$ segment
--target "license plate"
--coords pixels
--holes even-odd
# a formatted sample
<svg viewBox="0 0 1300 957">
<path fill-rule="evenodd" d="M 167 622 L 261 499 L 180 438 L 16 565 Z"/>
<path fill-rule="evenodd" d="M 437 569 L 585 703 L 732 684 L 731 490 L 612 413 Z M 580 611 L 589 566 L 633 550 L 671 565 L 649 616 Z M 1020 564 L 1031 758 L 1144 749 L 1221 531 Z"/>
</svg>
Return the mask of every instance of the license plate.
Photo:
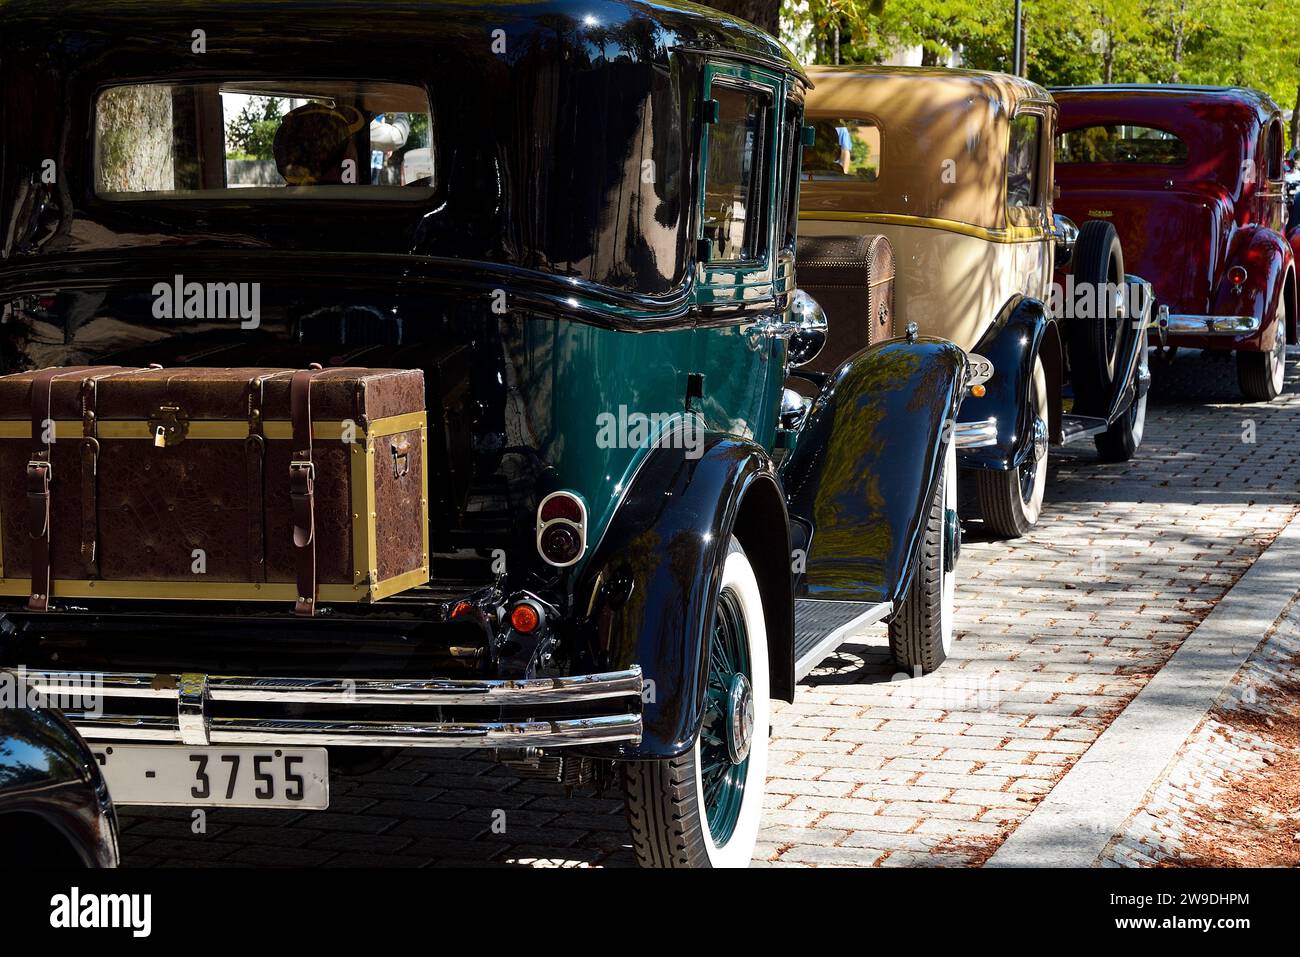
<svg viewBox="0 0 1300 957">
<path fill-rule="evenodd" d="M 257 807 L 323 810 L 329 806 L 328 753 L 324 748 L 205 747 L 129 745 L 101 745 L 94 749 L 114 803 L 125 805 Z"/>
</svg>

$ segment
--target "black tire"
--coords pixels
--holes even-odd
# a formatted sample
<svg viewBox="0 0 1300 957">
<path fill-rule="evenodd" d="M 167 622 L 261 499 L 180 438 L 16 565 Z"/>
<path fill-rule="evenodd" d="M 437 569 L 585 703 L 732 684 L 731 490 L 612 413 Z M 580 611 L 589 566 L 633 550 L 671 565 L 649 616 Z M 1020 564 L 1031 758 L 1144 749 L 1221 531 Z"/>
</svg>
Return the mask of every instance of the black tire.
<svg viewBox="0 0 1300 957">
<path fill-rule="evenodd" d="M 624 763 L 623 784 L 625 809 L 633 848 L 642 867 L 697 868 L 747 866 L 757 839 L 765 789 L 769 716 L 770 712 L 766 634 L 756 576 L 738 542 L 733 538 L 725 555 L 719 609 L 729 589 L 739 605 L 748 646 L 754 716 L 747 760 L 743 769 L 743 795 L 734 828 L 720 845 L 715 841 L 706 812 L 701 774 L 702 730 L 691 749 L 677 758 Z"/>
<path fill-rule="evenodd" d="M 1251 402 L 1270 402 L 1282 392 L 1285 381 L 1286 343 L 1286 320 L 1285 305 L 1280 296 L 1273 329 L 1274 339 L 1272 347 L 1266 352 L 1253 352 L 1237 351 L 1236 358 L 1239 386 L 1244 397 Z"/>
<path fill-rule="evenodd" d="M 1066 302 L 1062 319 L 1070 365 L 1070 379 L 1073 387 L 1075 413 L 1101 415 L 1112 393 L 1118 370 L 1123 317 L 1115 314 L 1112 298 L 1096 295 L 1094 300 L 1101 315 L 1079 317 L 1073 316 L 1073 303 Z M 1081 226 L 1072 261 L 1072 271 L 1076 288 L 1089 283 L 1094 290 L 1122 289 L 1125 275 L 1122 249 L 1117 232 L 1111 222 L 1091 220 Z"/>
<path fill-rule="evenodd" d="M 1005 471 L 975 470 L 976 490 L 985 529 L 993 537 L 1012 539 L 1021 537 L 1035 525 L 1040 514 L 1046 477 L 1047 450 L 1044 442 L 1040 457 L 1034 453 L 1019 467 Z M 1048 418 L 1046 379 L 1041 360 L 1035 357 L 1031 398 L 1034 404 L 1035 416 L 1046 422 Z"/>
<path fill-rule="evenodd" d="M 891 652 L 898 669 L 914 676 L 931 673 L 945 661 L 951 648 L 955 569 L 950 571 L 949 564 L 955 564 L 956 554 L 949 560 L 949 523 L 956 520 L 956 468 L 954 447 L 950 445 L 926 519 L 911 587 L 889 623 L 888 630 Z M 953 551 L 959 554 L 960 528 L 954 525 Z"/>
<path fill-rule="evenodd" d="M 1094 442 L 1100 458 L 1107 462 L 1125 462 L 1132 458 L 1141 444 L 1144 433 L 1147 406 L 1148 393 L 1136 398 L 1107 431 L 1096 436 Z M 1142 369 L 1146 369 L 1146 359 L 1144 355 L 1140 360 Z"/>
</svg>

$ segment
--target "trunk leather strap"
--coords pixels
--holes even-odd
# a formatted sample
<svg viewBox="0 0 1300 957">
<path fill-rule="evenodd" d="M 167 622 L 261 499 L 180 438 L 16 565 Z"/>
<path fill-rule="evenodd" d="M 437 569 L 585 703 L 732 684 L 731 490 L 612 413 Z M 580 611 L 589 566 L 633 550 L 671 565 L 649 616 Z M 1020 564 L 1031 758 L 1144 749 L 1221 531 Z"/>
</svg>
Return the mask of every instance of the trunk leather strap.
<svg viewBox="0 0 1300 957">
<path fill-rule="evenodd" d="M 250 580 L 256 582 L 266 582 L 264 512 L 264 471 L 265 439 L 263 433 L 264 414 L 263 409 L 265 377 L 251 379 L 249 384 L 248 429 L 249 433 L 245 443 L 247 528 L 250 572 Z"/>
<path fill-rule="evenodd" d="M 84 376 L 91 370 L 81 367 L 73 370 L 53 368 L 38 371 L 33 377 L 31 396 L 31 438 L 38 443 L 29 460 L 26 471 L 26 491 L 29 535 L 31 539 L 31 585 L 28 604 L 29 611 L 47 612 L 51 593 L 52 486 L 54 478 L 53 474 L 52 451 L 57 438 L 52 415 L 52 391 L 54 380 L 64 377 Z"/>
<path fill-rule="evenodd" d="M 316 366 L 311 370 L 294 372 L 290 385 L 291 418 L 293 430 L 293 450 L 289 474 L 293 524 L 293 538 L 296 556 L 297 598 L 295 613 L 302 616 L 314 616 L 317 596 L 317 574 L 315 540 L 315 505 L 314 494 L 315 476 L 310 395 L 312 379 L 320 367 Z"/>
</svg>

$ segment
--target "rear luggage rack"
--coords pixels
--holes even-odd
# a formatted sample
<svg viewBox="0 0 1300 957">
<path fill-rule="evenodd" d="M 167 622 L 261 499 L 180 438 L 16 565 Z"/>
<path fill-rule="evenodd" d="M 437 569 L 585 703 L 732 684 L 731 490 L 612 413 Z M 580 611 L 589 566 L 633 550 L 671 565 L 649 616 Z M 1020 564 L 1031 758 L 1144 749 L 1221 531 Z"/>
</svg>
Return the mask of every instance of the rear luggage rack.
<svg viewBox="0 0 1300 957">
<path fill-rule="evenodd" d="M 148 701 L 167 698 L 176 701 L 176 714 L 105 714 L 65 711 L 85 739 L 100 741 L 164 741 L 198 746 L 216 743 L 243 744 L 385 746 L 469 748 L 580 745 L 641 741 L 642 678 L 639 666 L 620 671 L 567 677 L 523 679 L 393 679 L 301 678 L 167 674 L 10 670 L 16 679 L 44 695 Z M 490 708 L 499 712 L 495 720 L 416 720 L 353 720 L 349 717 L 322 719 L 211 714 L 212 702 L 337 706 L 344 710 L 374 706 L 458 708 Z M 622 703 L 610 713 L 572 714 L 573 709 L 591 711 L 593 703 Z M 571 709 L 568 715 L 542 718 L 523 709 Z"/>
</svg>

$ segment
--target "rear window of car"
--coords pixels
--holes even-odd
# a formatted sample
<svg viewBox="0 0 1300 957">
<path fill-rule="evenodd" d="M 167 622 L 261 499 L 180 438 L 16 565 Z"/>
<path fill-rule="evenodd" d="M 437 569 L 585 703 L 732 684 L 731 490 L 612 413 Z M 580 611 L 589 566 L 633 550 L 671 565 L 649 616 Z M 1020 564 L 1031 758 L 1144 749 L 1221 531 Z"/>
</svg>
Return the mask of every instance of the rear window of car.
<svg viewBox="0 0 1300 957">
<path fill-rule="evenodd" d="M 1068 131 L 1057 136 L 1056 163 L 1099 163 L 1120 164 L 1183 165 L 1187 159 L 1187 146 L 1179 137 L 1166 131 L 1150 127 L 1129 125 L 1096 125 Z"/>
<path fill-rule="evenodd" d="M 807 181 L 838 182 L 873 182 L 880 176 L 881 134 L 879 126 L 872 120 L 859 117 L 842 116 L 827 118 L 815 118 L 810 122 L 815 131 L 813 146 L 804 147 L 802 165 L 803 179 Z"/>
<path fill-rule="evenodd" d="M 110 200 L 315 197 L 377 199 L 428 199 L 436 185 L 431 114 L 427 94 L 418 86 L 362 81 L 228 81 L 121 85 L 101 91 L 95 105 L 95 192 Z"/>
</svg>

